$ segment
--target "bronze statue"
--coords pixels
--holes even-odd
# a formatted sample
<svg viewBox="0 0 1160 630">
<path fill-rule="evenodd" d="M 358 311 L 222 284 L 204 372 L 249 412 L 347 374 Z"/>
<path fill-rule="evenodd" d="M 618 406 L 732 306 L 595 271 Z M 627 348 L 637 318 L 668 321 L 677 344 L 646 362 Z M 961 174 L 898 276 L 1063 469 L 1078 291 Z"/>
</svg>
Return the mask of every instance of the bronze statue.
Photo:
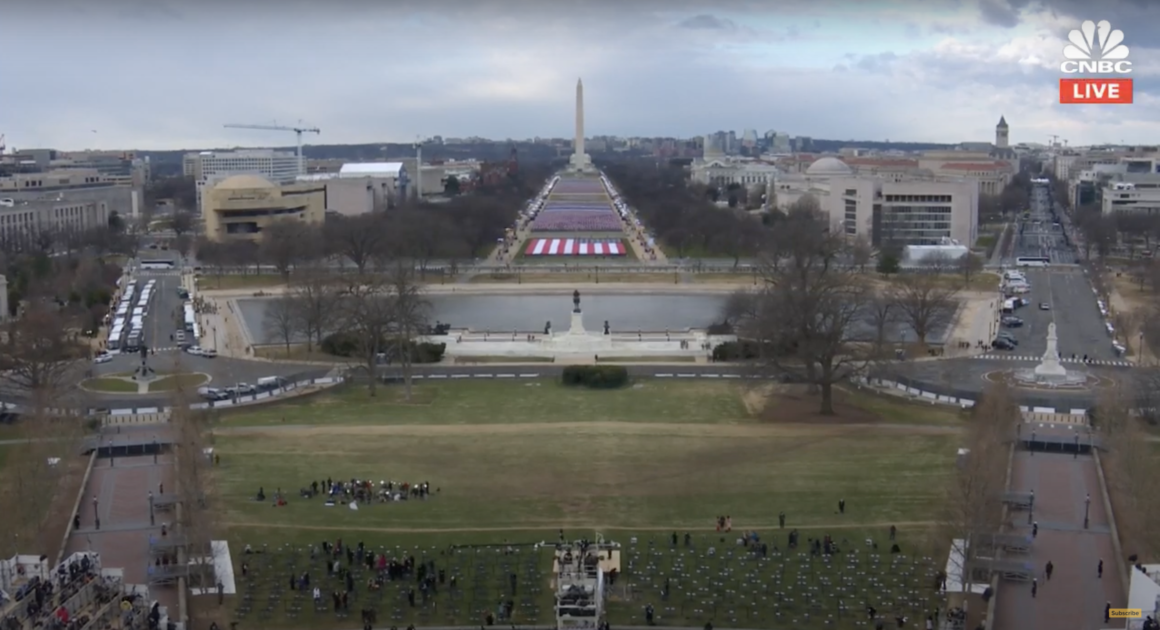
<svg viewBox="0 0 1160 630">
<path fill-rule="evenodd" d="M 581 313 L 580 302 L 580 293 L 578 290 L 574 290 L 573 295 L 574 313 Z"/>
</svg>

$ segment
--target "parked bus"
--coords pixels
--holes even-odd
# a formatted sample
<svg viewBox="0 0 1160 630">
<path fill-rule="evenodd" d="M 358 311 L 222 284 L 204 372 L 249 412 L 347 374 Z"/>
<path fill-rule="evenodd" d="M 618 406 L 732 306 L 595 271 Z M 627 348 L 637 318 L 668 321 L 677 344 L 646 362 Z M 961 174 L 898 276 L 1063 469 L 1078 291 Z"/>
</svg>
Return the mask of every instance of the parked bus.
<svg viewBox="0 0 1160 630">
<path fill-rule="evenodd" d="M 1016 265 L 1022 267 L 1047 267 L 1051 260 L 1047 257 L 1016 257 Z"/>
<path fill-rule="evenodd" d="M 186 331 L 191 333 L 194 332 L 196 323 L 195 311 L 192 305 L 188 303 L 184 305 L 184 327 Z"/>
<path fill-rule="evenodd" d="M 126 352 L 138 352 L 141 347 L 142 335 L 140 329 L 135 329 L 129 333 L 124 348 Z"/>
<path fill-rule="evenodd" d="M 115 325 L 110 331 L 106 345 L 106 350 L 110 352 L 115 352 L 120 350 L 123 343 L 124 329 L 122 325 Z"/>
</svg>

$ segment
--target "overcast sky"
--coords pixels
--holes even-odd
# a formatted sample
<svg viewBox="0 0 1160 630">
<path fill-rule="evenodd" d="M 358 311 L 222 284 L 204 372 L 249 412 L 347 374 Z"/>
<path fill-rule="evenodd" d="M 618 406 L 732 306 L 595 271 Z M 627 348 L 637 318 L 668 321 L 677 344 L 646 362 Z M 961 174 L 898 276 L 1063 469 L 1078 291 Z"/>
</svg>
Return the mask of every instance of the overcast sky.
<svg viewBox="0 0 1160 630">
<path fill-rule="evenodd" d="M 170 149 L 293 143 L 293 134 L 222 129 L 223 123 L 295 124 L 300 120 L 323 131 L 308 143 L 410 142 L 418 136 L 571 137 L 576 77 L 585 80 L 587 135 L 691 136 L 719 130 L 774 130 L 819 138 L 946 142 L 990 141 L 1001 114 L 1011 125 L 1011 142 L 1047 142 L 1053 133 L 1075 145 L 1104 142 L 1160 143 L 1160 2 L 1153 0 L 922 0 L 715 0 L 326 0 L 5 0 L 0 5 L 0 131 L 14 147 Z M 1059 68 L 1067 32 L 1085 19 L 1108 20 L 1123 31 L 1134 63 L 1135 105 L 1093 106 L 1058 105 Z"/>
</svg>

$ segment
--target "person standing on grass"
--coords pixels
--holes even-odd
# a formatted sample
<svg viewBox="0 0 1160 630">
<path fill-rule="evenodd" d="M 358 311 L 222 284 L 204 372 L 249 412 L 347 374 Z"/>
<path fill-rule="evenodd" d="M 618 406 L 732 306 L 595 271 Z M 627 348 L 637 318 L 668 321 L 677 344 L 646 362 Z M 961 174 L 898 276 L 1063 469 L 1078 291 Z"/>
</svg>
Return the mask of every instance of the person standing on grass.
<svg viewBox="0 0 1160 630">
<path fill-rule="evenodd" d="M 846 503 L 844 499 L 839 499 L 838 503 L 839 511 L 840 515 L 845 513 L 845 509 Z"/>
</svg>

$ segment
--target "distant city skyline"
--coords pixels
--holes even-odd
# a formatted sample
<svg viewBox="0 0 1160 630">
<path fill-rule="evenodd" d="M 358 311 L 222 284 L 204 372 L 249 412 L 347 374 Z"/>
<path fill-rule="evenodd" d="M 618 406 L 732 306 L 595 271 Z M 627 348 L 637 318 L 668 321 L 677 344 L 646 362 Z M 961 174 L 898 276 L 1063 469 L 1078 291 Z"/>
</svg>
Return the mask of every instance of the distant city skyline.
<svg viewBox="0 0 1160 630">
<path fill-rule="evenodd" d="M 892 2 L 872 9 L 843 0 L 788 0 L 767 11 L 746 10 L 743 0 L 722 0 L 709 7 L 684 0 L 592 1 L 582 11 L 520 0 L 453 0 L 435 5 L 408 0 L 380 4 L 361 0 L 277 5 L 209 0 L 197 4 L 162 0 L 10 0 L 0 11 L 8 50 L 26 53 L 0 55 L 0 133 L 16 148 L 177 150 L 184 148 L 293 145 L 293 133 L 224 129 L 224 123 L 305 125 L 322 129 L 304 140 L 311 144 L 397 143 L 432 137 L 570 138 L 576 77 L 584 79 L 587 136 L 688 137 L 749 128 L 817 138 L 942 143 L 989 141 L 1000 114 L 1011 124 L 1011 143 L 1048 143 L 1052 134 L 1075 144 L 1160 144 L 1160 7 L 1115 0 L 1094 7 L 1074 0 L 941 0 Z M 1107 20 L 1124 32 L 1134 66 L 1135 104 L 1088 107 L 1058 104 L 1059 66 L 1068 30 L 1086 19 Z"/>
</svg>

